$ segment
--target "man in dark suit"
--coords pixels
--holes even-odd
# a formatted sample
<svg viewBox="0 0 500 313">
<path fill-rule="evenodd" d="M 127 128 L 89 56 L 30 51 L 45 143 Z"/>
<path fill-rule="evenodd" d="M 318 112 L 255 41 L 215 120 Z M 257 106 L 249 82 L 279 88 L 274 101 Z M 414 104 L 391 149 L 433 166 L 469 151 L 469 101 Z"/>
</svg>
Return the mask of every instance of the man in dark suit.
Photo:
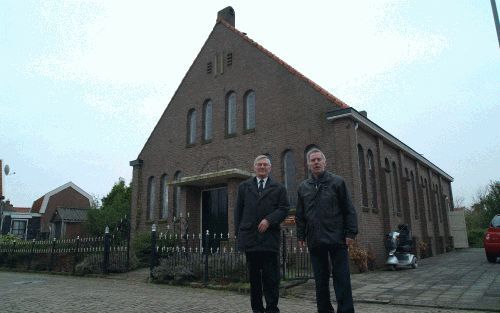
<svg viewBox="0 0 500 313">
<path fill-rule="evenodd" d="M 289 208 L 286 191 L 282 185 L 274 181 L 268 176 L 271 170 L 271 161 L 266 155 L 259 155 L 254 162 L 254 170 L 257 176 L 240 183 L 238 190 L 237 203 L 235 211 L 235 229 L 239 249 L 245 252 L 249 271 L 251 291 L 251 306 L 254 313 L 276 313 L 280 312 L 278 307 L 280 275 L 278 262 L 280 238 L 280 223 L 286 218 Z M 264 307 L 262 297 L 263 293 L 266 301 L 266 310 Z"/>
</svg>

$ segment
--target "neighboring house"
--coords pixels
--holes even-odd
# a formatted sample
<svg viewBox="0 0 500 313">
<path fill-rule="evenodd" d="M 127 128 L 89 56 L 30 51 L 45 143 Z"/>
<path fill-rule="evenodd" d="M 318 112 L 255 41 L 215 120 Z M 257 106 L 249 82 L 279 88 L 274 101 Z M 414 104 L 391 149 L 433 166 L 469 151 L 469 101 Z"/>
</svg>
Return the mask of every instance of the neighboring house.
<svg viewBox="0 0 500 313">
<path fill-rule="evenodd" d="M 57 208 L 54 213 L 50 221 L 53 226 L 54 232 L 54 238 L 59 239 L 73 239 L 77 237 L 82 235 L 83 231 L 82 224 L 87 218 L 87 213 L 90 208 Z"/>
<path fill-rule="evenodd" d="M 56 229 L 55 225 L 52 221 L 56 209 L 65 208 L 90 208 L 92 201 L 92 197 L 86 192 L 72 182 L 69 182 L 47 193 L 38 199 L 34 201 L 30 213 L 38 213 L 41 215 L 40 222 L 40 237 L 45 238 L 49 237 L 53 238 L 56 233 Z"/>
<path fill-rule="evenodd" d="M 22 239 L 27 240 L 35 238 L 38 234 L 40 229 L 40 213 L 30 213 L 31 208 L 27 207 L 14 207 L 7 202 L 3 211 L 0 228 L 1 230 L 1 234 L 4 235 L 10 233 L 17 236 Z"/>
<path fill-rule="evenodd" d="M 232 222 L 238 183 L 252 175 L 252 162 L 257 154 L 267 154 L 272 162 L 271 176 L 284 184 L 288 191 L 292 209 L 296 204 L 297 185 L 308 176 L 305 155 L 311 148 L 318 147 L 323 150 L 327 158 L 328 169 L 344 177 L 358 211 L 359 229 L 358 242 L 375 252 L 378 263 L 385 259 L 384 235 L 402 223 L 409 223 L 416 240 L 428 243 L 432 254 L 442 253 L 453 247 L 448 217 L 452 201 L 451 176 L 369 119 L 366 112 L 359 112 L 337 98 L 235 28 L 234 10 L 229 7 L 220 11 L 214 27 L 138 156 L 136 160 L 129 162 L 133 168 L 131 221 L 135 231 L 148 231 L 154 222 L 162 231 L 183 215 L 190 232 L 234 233 Z M 392 109 L 404 114 L 403 107 Z"/>
</svg>

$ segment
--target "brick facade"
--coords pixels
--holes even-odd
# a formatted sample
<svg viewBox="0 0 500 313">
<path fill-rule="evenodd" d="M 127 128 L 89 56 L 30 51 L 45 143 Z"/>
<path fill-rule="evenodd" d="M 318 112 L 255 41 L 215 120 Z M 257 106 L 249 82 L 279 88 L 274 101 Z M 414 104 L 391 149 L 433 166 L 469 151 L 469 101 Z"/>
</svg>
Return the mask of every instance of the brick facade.
<svg viewBox="0 0 500 313">
<path fill-rule="evenodd" d="M 306 177 L 305 152 L 309 147 L 318 146 L 326 155 L 328 169 L 345 178 L 358 212 L 360 229 L 359 242 L 374 252 L 379 263 L 385 259 L 384 234 L 403 222 L 410 224 L 417 240 L 431 243 L 433 253 L 443 253 L 450 241 L 445 200 L 451 203 L 451 177 L 377 126 L 372 122 L 303 76 L 291 67 L 224 21 L 219 19 L 181 83 L 136 160 L 131 162 L 133 169 L 132 192 L 132 226 L 137 231 L 147 231 L 154 222 L 161 232 L 174 227 L 174 189 L 180 187 L 181 192 L 179 208 L 184 217 L 189 213 L 188 228 L 190 233 L 198 233 L 201 229 L 201 191 L 217 186 L 228 186 L 228 232 L 233 233 L 232 219 L 238 183 L 247 177 L 244 173 L 251 173 L 253 160 L 257 154 L 268 154 L 272 162 L 272 178 L 284 182 L 283 158 L 285 151 L 291 151 L 294 159 L 296 185 Z M 244 130 L 245 112 L 245 95 L 250 91 L 255 92 L 255 129 Z M 227 97 L 230 91 L 236 93 L 236 135 L 227 135 Z M 211 140 L 203 142 L 204 118 L 203 104 L 209 99 L 213 102 L 213 135 Z M 168 216 L 160 219 L 161 198 L 160 179 L 164 174 L 168 176 Z M 188 132 L 188 111 L 196 110 L 196 135 L 194 144 L 187 144 Z M 427 185 L 433 187 L 428 192 L 433 200 L 424 203 L 421 178 L 427 180 Z M 358 145 L 364 150 L 365 172 L 360 174 L 358 158 Z M 372 154 L 375 178 L 372 185 L 367 163 L 368 151 Z M 345 117 L 339 116 L 329 120 L 326 116 L 341 109 L 348 110 Z M 414 173 L 417 193 L 413 193 L 413 186 L 405 171 Z M 148 198 L 153 198 L 154 214 L 148 219 Z M 151 177 L 154 182 L 155 192 L 148 192 Z M 175 182 L 174 176 L 180 170 L 183 178 Z M 368 185 L 363 196 L 362 182 Z M 391 168 L 384 166 L 387 158 Z M 363 197 L 369 201 L 363 206 Z"/>
</svg>

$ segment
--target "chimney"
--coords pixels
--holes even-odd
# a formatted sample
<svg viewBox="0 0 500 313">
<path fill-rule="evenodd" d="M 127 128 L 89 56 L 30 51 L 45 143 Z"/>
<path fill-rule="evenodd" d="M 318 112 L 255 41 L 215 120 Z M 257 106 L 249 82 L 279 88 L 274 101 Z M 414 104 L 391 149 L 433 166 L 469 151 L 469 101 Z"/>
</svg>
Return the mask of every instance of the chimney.
<svg viewBox="0 0 500 313">
<path fill-rule="evenodd" d="M 217 16 L 217 20 L 218 20 L 222 19 L 228 23 L 232 26 L 235 27 L 235 13 L 234 9 L 230 6 L 227 7 L 219 11 Z"/>
<path fill-rule="evenodd" d="M 359 113 L 366 118 L 367 118 L 367 111 L 363 110 L 364 111 L 360 111 Z"/>
</svg>

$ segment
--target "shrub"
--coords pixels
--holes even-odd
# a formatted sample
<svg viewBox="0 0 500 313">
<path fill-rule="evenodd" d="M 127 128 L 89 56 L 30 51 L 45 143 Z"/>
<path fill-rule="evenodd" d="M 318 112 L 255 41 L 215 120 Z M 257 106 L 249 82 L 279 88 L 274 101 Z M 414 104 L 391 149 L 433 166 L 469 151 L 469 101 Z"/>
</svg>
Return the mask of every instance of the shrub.
<svg viewBox="0 0 500 313">
<path fill-rule="evenodd" d="M 483 248 L 483 238 L 486 231 L 486 229 L 480 228 L 473 228 L 475 229 L 470 229 L 468 232 L 468 240 L 470 247 L 475 248 Z"/>
<path fill-rule="evenodd" d="M 361 272 L 366 272 L 368 269 L 368 253 L 365 249 L 361 248 L 357 242 L 358 241 L 354 241 L 354 243 L 350 245 L 349 250 L 349 256 L 350 258 L 357 267 L 360 273 Z"/>
</svg>

